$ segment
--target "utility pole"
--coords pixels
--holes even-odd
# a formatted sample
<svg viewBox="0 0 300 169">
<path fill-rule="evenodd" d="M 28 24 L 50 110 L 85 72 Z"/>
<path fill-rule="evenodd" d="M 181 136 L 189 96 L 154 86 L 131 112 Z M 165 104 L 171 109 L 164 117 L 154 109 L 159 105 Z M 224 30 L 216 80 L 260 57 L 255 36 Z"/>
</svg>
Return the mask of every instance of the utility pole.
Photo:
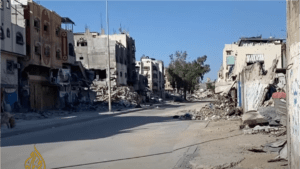
<svg viewBox="0 0 300 169">
<path fill-rule="evenodd" d="M 107 23 L 107 36 L 108 52 L 108 87 L 109 103 L 109 112 L 111 112 L 111 86 L 110 71 L 110 56 L 109 41 L 109 29 L 108 14 L 108 1 L 106 0 L 106 13 L 107 19 L 106 17 Z"/>
</svg>

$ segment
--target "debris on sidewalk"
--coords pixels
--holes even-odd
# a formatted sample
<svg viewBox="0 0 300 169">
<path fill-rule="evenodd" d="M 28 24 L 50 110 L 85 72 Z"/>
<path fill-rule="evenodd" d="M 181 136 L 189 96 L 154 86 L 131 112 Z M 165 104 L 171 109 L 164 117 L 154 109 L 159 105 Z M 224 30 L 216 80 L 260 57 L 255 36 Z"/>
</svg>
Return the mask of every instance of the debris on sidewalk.
<svg viewBox="0 0 300 169">
<path fill-rule="evenodd" d="M 1 126 L 7 124 L 5 125 L 9 128 L 14 128 L 16 125 L 14 115 L 8 112 L 4 112 L 2 113 L 1 111 L 1 123 L 0 127 L 3 127 Z"/>
<path fill-rule="evenodd" d="M 118 102 L 122 104 L 124 104 L 125 107 L 128 107 L 132 105 L 137 105 L 141 103 L 142 99 L 140 95 L 136 92 L 134 91 L 133 87 L 123 86 L 112 86 L 111 89 L 111 98 L 112 102 Z M 108 96 L 108 86 L 98 84 L 97 81 L 94 81 L 90 88 L 91 88 L 91 90 L 97 93 L 96 96 L 96 100 L 94 101 L 107 102 L 108 102 L 109 97 Z"/>
</svg>

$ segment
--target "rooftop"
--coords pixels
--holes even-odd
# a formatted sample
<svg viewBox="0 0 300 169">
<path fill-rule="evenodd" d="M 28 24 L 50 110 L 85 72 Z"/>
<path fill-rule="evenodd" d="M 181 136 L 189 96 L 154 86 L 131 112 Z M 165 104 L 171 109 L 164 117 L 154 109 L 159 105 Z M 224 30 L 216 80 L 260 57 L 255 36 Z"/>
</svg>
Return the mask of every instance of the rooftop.
<svg viewBox="0 0 300 169">
<path fill-rule="evenodd" d="M 270 42 L 279 41 L 281 42 L 285 40 L 285 39 L 276 38 L 272 37 L 268 38 L 262 38 L 262 35 L 254 37 L 242 37 L 238 40 L 237 45 L 240 46 L 242 41 L 246 41 L 259 42 Z"/>
</svg>

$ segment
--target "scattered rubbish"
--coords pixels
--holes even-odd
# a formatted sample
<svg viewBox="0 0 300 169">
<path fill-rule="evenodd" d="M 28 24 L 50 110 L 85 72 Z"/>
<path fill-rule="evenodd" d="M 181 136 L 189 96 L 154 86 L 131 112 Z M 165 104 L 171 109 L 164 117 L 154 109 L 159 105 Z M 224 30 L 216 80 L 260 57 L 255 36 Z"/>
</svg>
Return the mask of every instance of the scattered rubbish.
<svg viewBox="0 0 300 169">
<path fill-rule="evenodd" d="M 5 125 L 9 128 L 14 128 L 16 125 L 14 115 L 8 112 L 4 112 L 2 113 L 1 114 L 1 126 L 5 124 L 7 124 Z"/>
<path fill-rule="evenodd" d="M 275 152 L 279 153 L 284 147 L 286 144 L 286 140 L 280 140 L 270 143 L 265 144 L 263 150 L 267 152 Z"/>
</svg>

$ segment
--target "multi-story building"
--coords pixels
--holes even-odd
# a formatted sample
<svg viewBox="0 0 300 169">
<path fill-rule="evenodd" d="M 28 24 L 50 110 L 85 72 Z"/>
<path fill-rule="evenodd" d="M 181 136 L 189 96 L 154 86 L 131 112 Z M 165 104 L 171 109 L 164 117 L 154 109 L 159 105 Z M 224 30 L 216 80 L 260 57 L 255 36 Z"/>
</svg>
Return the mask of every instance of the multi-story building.
<svg viewBox="0 0 300 169">
<path fill-rule="evenodd" d="M 139 74 L 144 75 L 148 80 L 148 84 L 149 88 L 153 93 L 155 95 L 164 98 L 164 66 L 162 61 L 158 61 L 152 58 L 149 58 L 148 56 L 146 57 L 142 57 L 141 60 L 136 62 L 136 66 L 139 67 Z"/>
<path fill-rule="evenodd" d="M 241 72 L 244 67 L 252 64 L 256 62 L 260 62 L 264 70 L 268 70 L 272 66 L 272 62 L 276 57 L 279 61 L 277 67 L 278 68 L 282 68 L 285 66 L 281 63 L 285 63 L 284 58 L 282 58 L 282 51 L 283 39 L 269 38 L 264 38 L 260 37 L 240 38 L 238 42 L 234 42 L 233 44 L 225 44 L 223 51 L 223 63 L 221 67 L 222 69 L 219 71 L 218 82 L 225 81 L 223 82 L 233 81 L 236 79 L 237 75 Z"/>
<path fill-rule="evenodd" d="M 167 70 L 169 68 L 164 69 L 164 81 L 165 83 L 164 84 L 165 88 L 164 88 L 167 93 L 174 93 L 174 91 L 175 91 L 170 82 L 168 78 L 168 74 Z"/>
<path fill-rule="evenodd" d="M 136 57 L 135 56 L 136 49 L 135 44 L 135 40 L 127 33 L 125 33 L 121 32 L 123 33 L 109 35 L 109 39 L 112 40 L 116 41 L 123 45 L 125 51 L 124 52 L 125 57 L 124 59 L 124 63 L 127 68 L 126 76 L 127 80 L 127 85 L 132 86 L 133 86 L 136 84 L 137 76 L 135 66 Z M 108 36 L 106 35 L 103 30 L 102 33 L 101 32 L 100 37 L 105 38 Z"/>
<path fill-rule="evenodd" d="M 20 90 L 22 94 L 21 97 L 23 101 L 22 106 L 36 110 L 40 110 L 60 108 L 71 99 L 70 90 L 71 92 L 71 68 L 66 65 L 73 65 L 77 67 L 79 66 L 75 62 L 75 57 L 73 37 L 73 31 L 72 29 L 74 22 L 67 18 L 63 18 L 56 13 L 30 0 L 28 0 L 26 5 L 22 5 L 25 7 L 24 12 L 26 35 L 26 55 L 22 61 L 21 67 L 22 73 L 20 80 L 21 88 Z M 65 29 L 61 28 L 64 25 L 71 25 Z M 80 72 L 81 76 L 85 72 Z"/>
<path fill-rule="evenodd" d="M 10 105 L 10 110 L 5 111 L 10 111 L 16 107 L 14 107 L 19 101 L 18 97 L 19 93 L 18 90 L 19 86 L 18 84 L 18 80 L 20 73 L 20 67 L 19 60 L 25 56 L 26 52 L 26 45 L 25 28 L 24 19 L 22 15 L 23 13 L 22 7 L 14 1 L 8 0 L 4 0 L 6 1 L 1 1 L 0 8 L 0 16 L 1 20 L 0 31 L 1 63 L 1 101 L 4 101 L 8 105 Z M 15 6 L 12 9 L 12 3 Z"/>
<path fill-rule="evenodd" d="M 81 62 L 86 69 L 93 70 L 95 73 L 94 79 L 103 80 L 104 84 L 106 84 L 107 78 L 108 59 L 107 36 L 103 36 L 96 32 L 90 32 L 87 28 L 85 33 L 75 33 L 74 36 L 75 44 L 76 60 Z M 127 58 L 126 51 L 127 53 L 126 47 L 119 41 L 110 38 L 109 42 L 110 66 L 111 79 L 112 77 L 115 80 L 111 82 L 111 85 L 116 85 L 118 86 L 123 85 L 127 85 L 128 80 L 129 76 L 128 69 L 129 62 Z"/>
</svg>

